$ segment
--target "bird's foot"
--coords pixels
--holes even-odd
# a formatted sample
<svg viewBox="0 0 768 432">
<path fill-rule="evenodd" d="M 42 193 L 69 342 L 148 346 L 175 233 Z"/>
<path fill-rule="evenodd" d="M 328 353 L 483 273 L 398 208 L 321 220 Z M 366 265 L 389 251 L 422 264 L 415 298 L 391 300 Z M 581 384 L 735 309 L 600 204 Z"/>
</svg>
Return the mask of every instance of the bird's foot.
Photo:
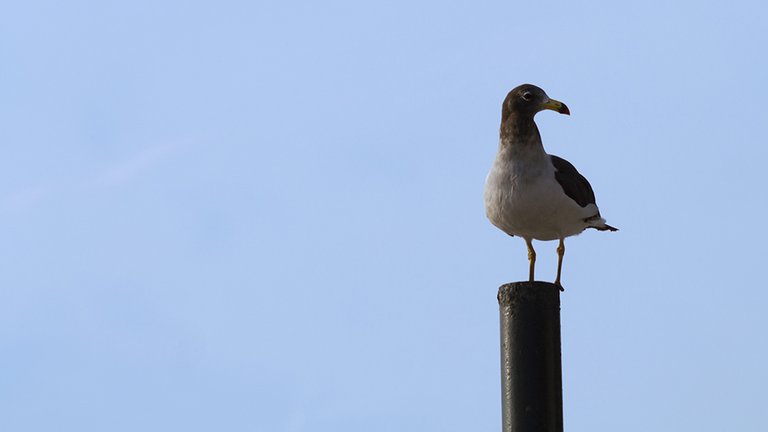
<svg viewBox="0 0 768 432">
<path fill-rule="evenodd" d="M 559 280 L 557 280 L 553 283 L 559 288 L 560 292 L 564 292 L 565 290 L 563 286 L 562 285 Z"/>
</svg>

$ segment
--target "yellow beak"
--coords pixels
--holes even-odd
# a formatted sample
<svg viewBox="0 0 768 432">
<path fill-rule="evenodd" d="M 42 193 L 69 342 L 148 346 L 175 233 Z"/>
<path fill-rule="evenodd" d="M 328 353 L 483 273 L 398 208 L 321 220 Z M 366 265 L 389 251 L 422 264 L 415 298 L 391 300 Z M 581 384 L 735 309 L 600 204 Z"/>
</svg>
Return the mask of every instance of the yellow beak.
<svg viewBox="0 0 768 432">
<path fill-rule="evenodd" d="M 542 105 L 543 108 L 555 111 L 562 114 L 570 115 L 570 112 L 567 106 L 563 103 L 554 99 L 550 99 Z"/>
</svg>

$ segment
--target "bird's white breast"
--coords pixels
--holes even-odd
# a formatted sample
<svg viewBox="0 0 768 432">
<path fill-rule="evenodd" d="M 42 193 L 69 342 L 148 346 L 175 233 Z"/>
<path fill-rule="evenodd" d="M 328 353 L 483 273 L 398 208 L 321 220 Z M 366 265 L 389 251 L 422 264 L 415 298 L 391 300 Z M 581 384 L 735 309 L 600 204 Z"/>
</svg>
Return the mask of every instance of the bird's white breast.
<svg viewBox="0 0 768 432">
<path fill-rule="evenodd" d="M 548 155 L 541 148 L 519 149 L 502 146 L 487 177 L 484 194 L 486 213 L 492 223 L 510 235 L 539 240 L 552 240 L 578 234 L 588 226 L 583 220 L 597 212 L 593 204 L 583 208 L 567 196 L 555 178 L 555 169 Z"/>
</svg>

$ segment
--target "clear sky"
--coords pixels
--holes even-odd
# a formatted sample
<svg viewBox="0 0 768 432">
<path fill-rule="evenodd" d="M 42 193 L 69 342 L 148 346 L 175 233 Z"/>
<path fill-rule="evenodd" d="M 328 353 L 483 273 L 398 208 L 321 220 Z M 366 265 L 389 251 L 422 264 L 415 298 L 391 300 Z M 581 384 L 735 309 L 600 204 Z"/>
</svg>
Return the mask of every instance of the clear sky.
<svg viewBox="0 0 768 432">
<path fill-rule="evenodd" d="M 766 315 L 766 174 L 768 107 L 768 10 L 762 2 L 525 2 L 197 1 L 34 1 L 4 2 L 0 18 L 0 431 L 253 431 L 264 432 L 495 431 L 500 430 L 497 286 L 527 277 L 526 246 L 491 226 L 483 214 L 482 187 L 497 147 L 501 101 L 518 83 L 535 83 L 571 108 L 571 117 L 545 112 L 537 116 L 546 149 L 573 162 L 592 182 L 604 217 L 619 233 L 588 232 L 566 242 L 562 304 L 565 425 L 568 431 L 763 431 L 768 423 Z M 538 243 L 538 279 L 554 280 L 556 243 Z"/>
</svg>

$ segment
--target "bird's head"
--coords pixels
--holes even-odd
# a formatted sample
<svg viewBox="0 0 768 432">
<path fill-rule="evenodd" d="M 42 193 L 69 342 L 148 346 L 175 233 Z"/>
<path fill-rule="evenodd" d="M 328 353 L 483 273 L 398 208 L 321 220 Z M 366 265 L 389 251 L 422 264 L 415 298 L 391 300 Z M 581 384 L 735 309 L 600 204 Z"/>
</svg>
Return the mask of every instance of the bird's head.
<svg viewBox="0 0 768 432">
<path fill-rule="evenodd" d="M 563 103 L 554 99 L 549 98 L 545 92 L 540 88 L 531 84 L 524 84 L 515 88 L 509 92 L 503 104 L 502 114 L 502 118 L 505 119 L 513 114 L 532 118 L 537 113 L 545 109 L 553 110 L 566 115 L 570 114 L 568 107 Z"/>
</svg>

